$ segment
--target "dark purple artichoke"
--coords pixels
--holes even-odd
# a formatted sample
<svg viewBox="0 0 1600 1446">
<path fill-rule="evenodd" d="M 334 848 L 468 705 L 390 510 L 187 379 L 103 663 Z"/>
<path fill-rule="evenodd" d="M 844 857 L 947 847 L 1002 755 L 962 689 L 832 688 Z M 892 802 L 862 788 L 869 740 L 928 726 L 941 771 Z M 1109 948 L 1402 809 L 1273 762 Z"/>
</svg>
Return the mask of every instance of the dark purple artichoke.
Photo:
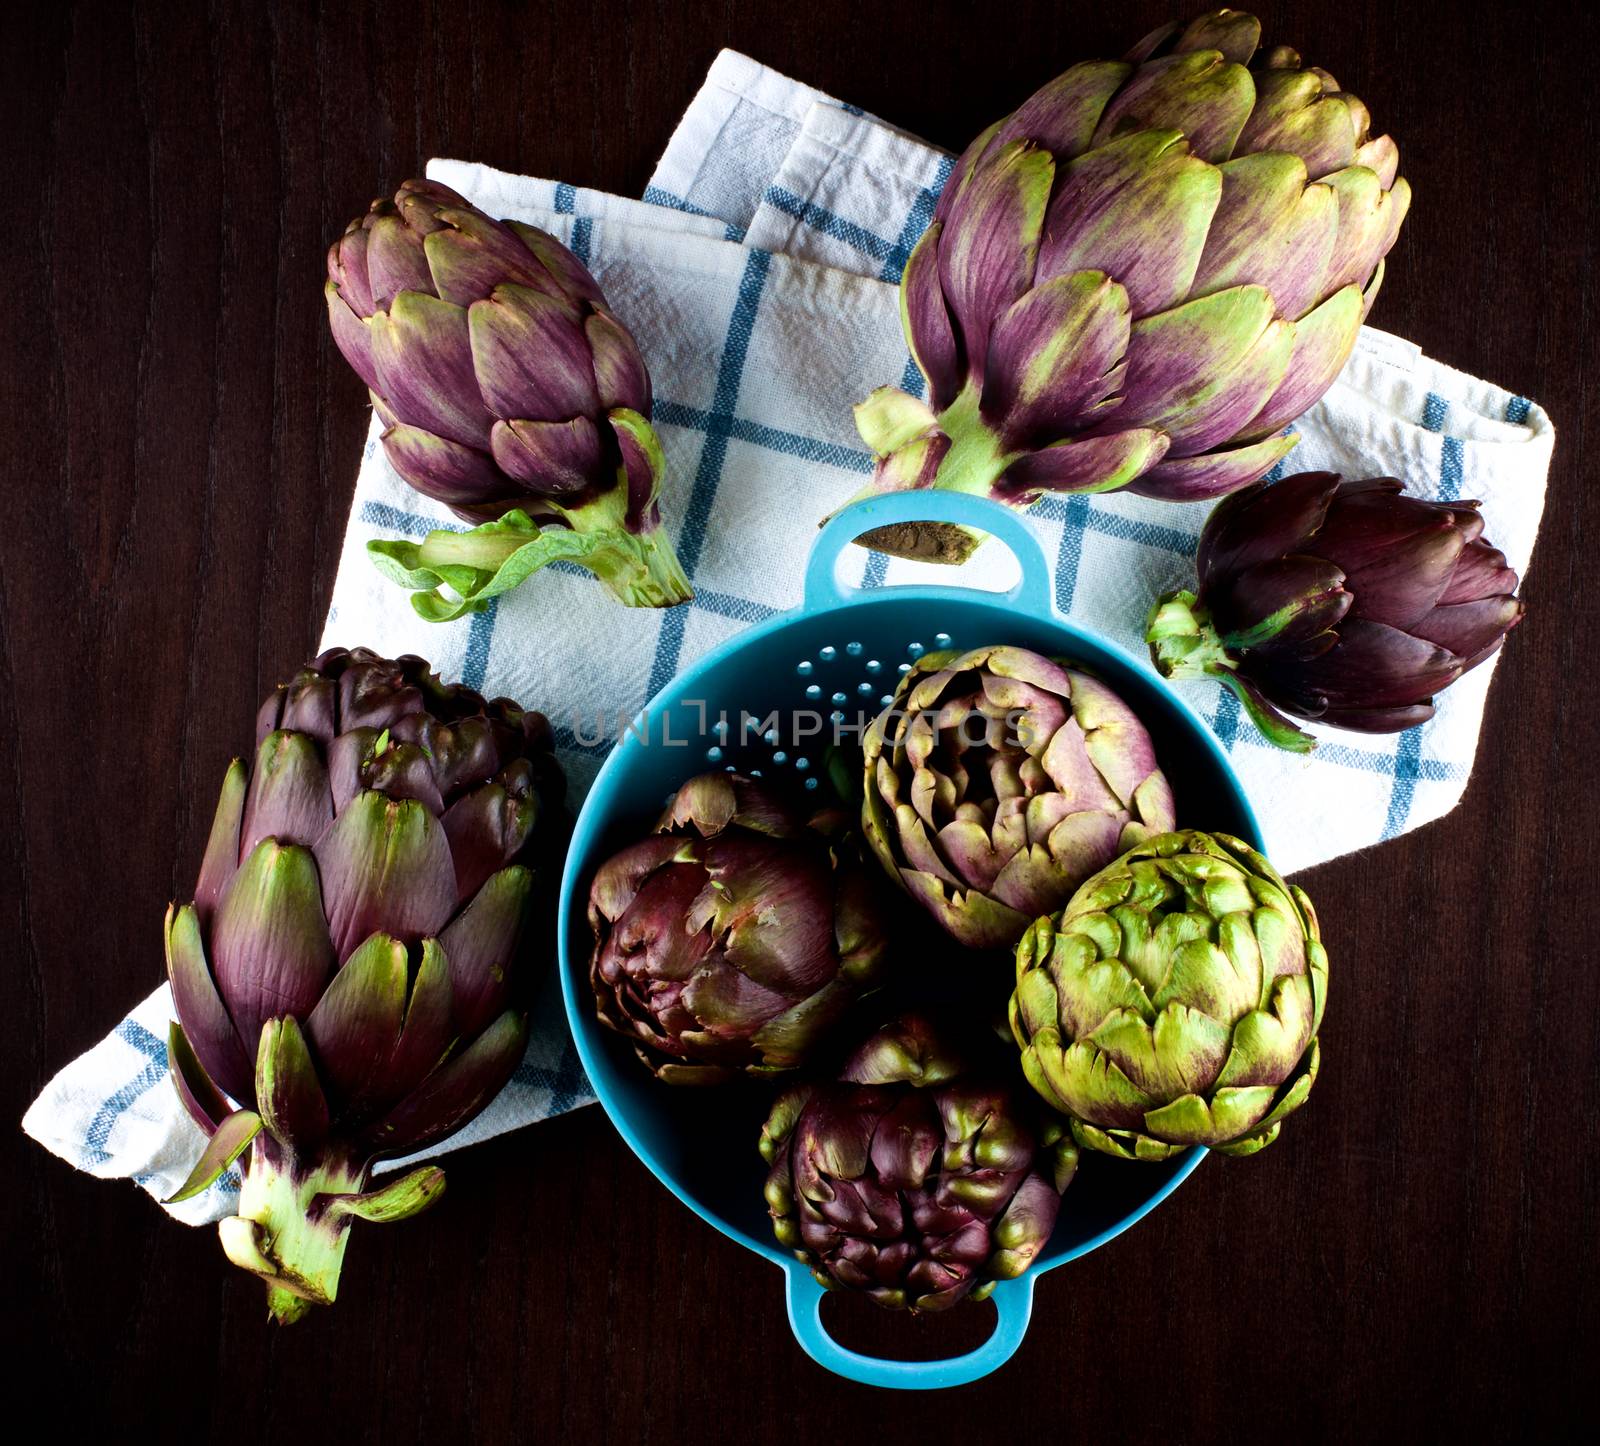
<svg viewBox="0 0 1600 1446">
<path fill-rule="evenodd" d="M 186 1107 L 212 1140 L 176 1199 L 199 1193 L 249 1146 L 237 1215 L 220 1223 L 228 1257 L 267 1280 L 271 1313 L 282 1322 L 333 1301 L 351 1219 L 400 1219 L 430 1204 L 443 1187 L 443 1172 L 429 1165 L 377 1189 L 369 1189 L 372 1163 L 434 1144 L 470 1120 L 505 1084 L 521 1059 L 527 1029 L 517 989 L 520 941 L 535 883 L 532 867 L 556 838 L 564 783 L 545 716 L 441 682 L 423 660 L 338 649 L 325 653 L 267 698 L 258 717 L 255 766 L 235 759 L 227 773 L 192 904 L 169 906 L 165 929 L 168 972 L 177 1019 L 170 1036 L 173 1076 Z"/>
<path fill-rule="evenodd" d="M 809 1265 L 821 1285 L 861 1291 L 885 1308 L 932 1312 L 989 1295 L 997 1281 L 1018 1276 L 1033 1262 L 1053 1231 L 1062 1194 L 1077 1167 L 1077 1151 L 1062 1125 L 995 1073 L 971 1073 L 926 1019 L 910 1014 L 872 1035 L 848 1062 L 836 1083 L 798 1086 L 780 1095 L 762 1132 L 761 1151 L 771 1168 L 764 1190 L 777 1239 Z"/>
<path fill-rule="evenodd" d="M 1173 796 L 1147 731 L 1132 710 L 1104 683 L 1077 668 L 1018 647 L 992 647 L 926 654 L 901 679 L 892 703 L 865 733 L 864 832 L 884 868 L 960 943 L 972 949 L 1010 948 L 1035 918 L 1063 907 L 1080 883 L 1134 844 L 1174 827 Z"/>
<path fill-rule="evenodd" d="M 1173 679 L 1217 678 L 1235 692 L 1263 734 L 1280 747 L 1307 752 L 1315 741 L 1283 715 L 1366 732 L 1397 732 L 1432 718 L 1434 695 L 1494 653 L 1523 615 L 1516 574 L 1484 537 L 1477 501 L 1432 501 L 1405 494 L 1402 482 L 1390 477 L 1346 481 L 1318 471 L 1248 488 L 1218 504 L 1205 524 L 1197 555 L 1198 591 L 1168 593 L 1152 608 L 1146 635 L 1157 670 Z"/>
<path fill-rule="evenodd" d="M 591 975 L 599 1021 L 633 1041 L 641 1059 L 668 1083 L 716 1083 L 741 1074 L 768 1075 L 796 1068 L 861 994 L 877 984 L 887 950 L 887 932 L 868 873 L 845 834 L 843 816 L 824 812 L 808 819 L 763 782 L 728 772 L 709 772 L 682 785 L 650 836 L 622 850 L 600 868 L 591 887 L 589 916 L 595 939 Z"/>
<path fill-rule="evenodd" d="M 495 220 L 437 182 L 415 179 L 402 185 L 392 203 L 380 198 L 330 248 L 325 290 L 333 339 L 365 384 L 386 427 L 382 440 L 392 466 L 411 486 L 482 526 L 467 533 L 436 531 L 421 542 L 375 543 L 371 550 L 382 571 L 418 592 L 418 611 L 441 621 L 480 606 L 552 560 L 570 561 L 593 571 L 628 606 L 666 606 L 688 600 L 690 589 L 662 525 L 657 501 L 663 461 L 659 440 L 651 425 L 652 387 L 641 353 L 581 261 L 555 238 L 528 224 Z M 435 592 L 442 582 L 459 600 Z"/>
</svg>

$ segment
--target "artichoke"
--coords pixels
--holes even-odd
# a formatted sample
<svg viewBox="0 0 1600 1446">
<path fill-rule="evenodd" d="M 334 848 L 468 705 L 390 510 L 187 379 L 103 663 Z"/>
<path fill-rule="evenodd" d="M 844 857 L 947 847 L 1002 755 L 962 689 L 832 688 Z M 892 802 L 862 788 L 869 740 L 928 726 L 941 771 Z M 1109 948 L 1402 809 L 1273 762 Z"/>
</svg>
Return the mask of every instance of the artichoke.
<svg viewBox="0 0 1600 1446">
<path fill-rule="evenodd" d="M 1174 827 L 1173 797 L 1144 726 L 1108 685 L 1069 664 L 1011 646 L 926 654 L 903 676 L 892 703 L 865 733 L 864 833 L 885 869 L 960 943 L 974 949 L 1010 948 L 1034 919 L 1063 906 L 1081 882 L 1135 843 Z"/>
<path fill-rule="evenodd" d="M 422 616 L 438 622 L 475 609 L 553 560 L 569 561 L 595 573 L 625 605 L 661 607 L 686 601 L 692 592 L 662 525 L 657 499 L 664 459 L 651 423 L 652 385 L 635 339 L 608 308 L 596 280 L 569 249 L 535 226 L 493 219 L 441 184 L 413 179 L 352 223 L 329 251 L 326 297 L 334 342 L 367 387 L 385 427 L 382 442 L 392 466 L 412 487 L 482 525 L 468 532 L 434 531 L 422 542 L 373 542 L 368 547 L 380 570 L 418 592 L 413 600 Z"/>
<path fill-rule="evenodd" d="M 798 1086 L 780 1095 L 763 1130 L 759 1149 L 771 1168 L 764 1190 L 776 1238 L 807 1264 L 823 1287 L 862 1291 L 882 1307 L 929 1313 L 990 1294 L 996 1282 L 1020 1275 L 1035 1259 L 1053 1231 L 1061 1196 L 1077 1165 L 1077 1151 L 1062 1128 L 994 1073 L 970 1072 L 925 1018 L 911 1014 L 869 1037 L 848 1062 L 836 1083 Z"/>
<path fill-rule="evenodd" d="M 443 1187 L 442 1171 L 427 1165 L 375 1190 L 369 1183 L 374 1162 L 435 1144 L 468 1121 L 504 1086 L 521 1059 L 527 1030 L 517 994 L 519 943 L 535 881 L 530 866 L 556 837 L 564 784 L 545 717 L 440 681 L 422 660 L 333 649 L 268 697 L 258 718 L 255 767 L 234 760 L 227 772 L 192 904 L 169 906 L 165 923 L 166 960 L 175 1010 L 170 1056 L 180 1097 L 211 1141 L 176 1200 L 200 1192 L 247 1149 L 237 1215 L 220 1222 L 223 1247 L 233 1262 L 265 1278 L 272 1315 L 284 1323 L 334 1299 L 351 1221 L 400 1219 L 430 1204 Z"/>
<path fill-rule="evenodd" d="M 1010 1018 L 1026 1077 L 1045 1101 L 1068 1117 L 1078 1144 L 1127 1159 L 1162 1160 L 1188 1146 L 1203 1145 L 1233 1155 L 1250 1155 L 1274 1141 L 1285 1117 L 1305 1101 L 1318 1072 L 1320 1027 L 1327 991 L 1327 961 L 1314 911 L 1302 889 L 1286 884 L 1264 857 L 1235 837 L 1191 831 L 1165 834 L 1143 843 L 1084 883 L 1061 914 L 1039 919 L 1020 940 Z"/>
<path fill-rule="evenodd" d="M 839 814 L 825 811 L 807 819 L 764 782 L 729 772 L 710 772 L 691 779 L 673 797 L 651 836 L 624 848 L 598 869 L 590 892 L 589 917 L 595 940 L 590 972 L 599 1021 L 633 1041 L 640 1058 L 662 1080 L 676 1084 L 718 1083 L 739 1075 L 771 1075 L 797 1067 L 859 996 L 878 983 L 888 946 L 886 924 Z"/>
<path fill-rule="evenodd" d="M 1277 746 L 1307 752 L 1315 741 L 1283 714 L 1365 732 L 1394 732 L 1433 717 L 1433 695 L 1494 653 L 1523 614 L 1516 573 L 1482 535 L 1484 526 L 1476 501 L 1429 501 L 1405 494 L 1401 482 L 1390 477 L 1346 481 L 1318 471 L 1252 487 L 1224 500 L 1206 521 L 1197 555 L 1198 593 L 1185 590 L 1164 594 L 1150 613 L 1146 635 L 1157 670 L 1173 679 L 1217 678 L 1235 692 L 1263 734 Z"/>
<path fill-rule="evenodd" d="M 901 280 L 902 320 L 913 355 L 927 382 L 927 402 L 884 387 L 856 409 L 860 433 L 880 460 L 870 492 L 942 487 L 1028 506 L 1046 492 L 1130 491 L 1180 502 L 1215 497 L 1262 477 L 1294 444 L 1281 430 L 1322 396 L 1348 358 L 1410 201 L 1393 140 L 1370 137 L 1368 108 L 1285 46 L 1259 52 L 1260 24 L 1252 15 L 1222 9 L 1147 36 L 1122 62 L 1087 62 L 1073 67 L 975 140 L 959 160 Z M 977 535 L 944 525 L 912 524 L 869 535 L 870 545 L 902 555 L 958 562 Z"/>
</svg>

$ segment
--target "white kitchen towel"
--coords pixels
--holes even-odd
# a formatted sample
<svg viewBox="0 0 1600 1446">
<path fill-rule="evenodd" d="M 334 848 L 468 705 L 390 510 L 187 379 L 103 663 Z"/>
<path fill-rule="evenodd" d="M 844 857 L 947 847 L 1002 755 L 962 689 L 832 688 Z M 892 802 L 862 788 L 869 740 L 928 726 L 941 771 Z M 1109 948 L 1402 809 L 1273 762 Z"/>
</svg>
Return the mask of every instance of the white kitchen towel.
<svg viewBox="0 0 1600 1446">
<path fill-rule="evenodd" d="M 666 612 L 620 609 L 587 574 L 551 568 L 477 615 L 441 627 L 424 623 L 368 562 L 365 543 L 460 524 L 399 480 L 369 431 L 323 642 L 427 655 L 442 673 L 550 713 L 577 805 L 615 733 L 667 680 L 718 642 L 799 602 L 802 567 L 817 521 L 858 491 L 873 467 L 853 429 L 850 406 L 885 381 L 921 390 L 900 333 L 894 284 L 948 174 L 950 158 L 887 125 L 730 52 L 722 54 L 675 134 L 642 202 L 452 161 L 433 161 L 427 171 L 495 214 L 531 221 L 559 235 L 584 259 L 639 340 L 651 370 L 668 470 L 661 503 L 696 599 Z M 1337 385 L 1296 427 L 1301 439 L 1284 468 L 1398 475 L 1424 496 L 1482 498 L 1490 537 L 1525 571 L 1539 521 L 1554 429 L 1530 401 L 1431 361 L 1405 341 L 1369 329 Z M 1328 732 L 1314 756 L 1286 755 L 1259 741 L 1228 692 L 1201 684 L 1187 690 L 1232 756 L 1258 810 L 1274 860 L 1291 871 L 1388 838 L 1442 815 L 1460 799 L 1473 763 L 1492 662 L 1444 694 L 1431 723 L 1389 739 Z M 70 1162 L 95 1174 L 133 1178 L 159 1199 L 174 1190 L 200 1145 L 166 1078 L 166 987 L 160 988 L 99 1045 L 57 1075 L 25 1117 L 24 1129 Z M 1049 498 L 1030 515 L 1054 563 L 1057 608 L 1136 654 L 1150 599 L 1191 579 L 1193 547 L 1208 508 L 1115 496 Z M 567 1033 L 553 977 L 545 980 L 527 1057 L 515 1080 L 476 1122 L 432 1153 L 446 1152 L 591 1100 Z M 1014 566 L 1000 548 L 985 548 L 958 573 L 860 552 L 854 578 L 866 587 L 922 578 L 1001 586 Z M 173 1213 L 194 1221 L 231 1213 L 236 1176 Z"/>
</svg>

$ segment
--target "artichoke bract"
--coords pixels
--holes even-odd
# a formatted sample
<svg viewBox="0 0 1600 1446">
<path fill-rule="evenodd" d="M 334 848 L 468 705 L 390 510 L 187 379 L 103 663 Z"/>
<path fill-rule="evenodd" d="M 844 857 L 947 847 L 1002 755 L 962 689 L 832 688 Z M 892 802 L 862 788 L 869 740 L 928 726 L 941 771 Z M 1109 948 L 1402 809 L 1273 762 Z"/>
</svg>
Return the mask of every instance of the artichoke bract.
<svg viewBox="0 0 1600 1446">
<path fill-rule="evenodd" d="M 334 1300 L 351 1220 L 399 1220 L 429 1205 L 443 1188 L 443 1172 L 427 1165 L 373 1189 L 373 1164 L 435 1144 L 471 1119 L 505 1085 L 521 1059 L 527 1031 L 518 984 L 520 941 L 535 885 L 533 867 L 559 837 L 564 783 L 545 716 L 441 682 L 421 659 L 332 650 L 318 657 L 262 705 L 253 767 L 235 759 L 227 772 L 192 904 L 169 906 L 165 925 L 166 959 L 175 1013 L 169 1058 L 179 1095 L 211 1141 L 175 1200 L 198 1194 L 246 1150 L 237 1214 L 219 1225 L 227 1256 L 267 1281 L 270 1312 L 285 1323 Z"/>
<path fill-rule="evenodd" d="M 959 160 L 901 280 L 902 319 L 911 350 L 927 382 L 927 401 L 884 387 L 856 409 L 861 435 L 880 460 L 870 492 L 943 487 L 1028 506 L 1045 493 L 1128 490 L 1182 502 L 1218 496 L 1263 476 L 1294 444 L 1281 430 L 1320 398 L 1347 360 L 1410 201 L 1392 138 L 1371 136 L 1367 107 L 1285 46 L 1261 51 L 1256 17 L 1222 9 L 1153 33 L 1122 61 L 1077 64 L 975 140 Z M 924 523 L 880 530 L 865 540 L 891 553 L 957 562 L 975 546 L 974 533 Z"/>
<path fill-rule="evenodd" d="M 788 1071 L 800 1065 L 858 998 L 878 983 L 889 945 L 885 920 L 841 814 L 826 810 L 807 818 L 782 794 L 759 780 L 728 772 L 710 772 L 691 779 L 677 791 L 651 836 L 625 848 L 600 867 L 590 888 L 589 917 L 595 940 L 590 976 L 599 1020 L 633 1042 L 642 1061 L 669 1084 L 703 1084 Z"/>
<path fill-rule="evenodd" d="M 1389 477 L 1342 481 L 1337 474 L 1317 472 L 1254 486 L 1219 503 L 1205 525 L 1197 554 L 1198 592 L 1180 590 L 1161 596 L 1150 614 L 1145 635 L 1158 671 L 1172 679 L 1216 678 L 1234 691 L 1263 734 L 1279 747 L 1308 752 L 1316 741 L 1284 714 L 1352 730 L 1394 733 L 1432 718 L 1434 695 L 1493 654 L 1523 615 L 1516 573 L 1483 535 L 1484 522 L 1474 501 L 1433 501 L 1405 494 L 1400 480 Z"/>
<path fill-rule="evenodd" d="M 1082 670 L 1017 647 L 996 646 L 925 654 L 902 678 L 892 702 L 865 732 L 864 831 L 883 867 L 959 942 L 973 949 L 1010 948 L 1034 919 L 1063 906 L 1081 882 L 1141 839 L 1174 827 L 1173 795 L 1144 725 L 1111 687 Z"/>
<path fill-rule="evenodd" d="M 1162 1160 L 1188 1146 L 1203 1145 L 1234 1156 L 1255 1153 L 1277 1138 L 1283 1119 L 1308 1097 L 1319 1066 L 1318 1034 L 1326 1000 L 1328 964 L 1315 911 L 1302 889 L 1286 884 L 1262 855 L 1232 836 L 1188 831 L 1151 838 L 1084 883 L 1063 912 L 1037 920 L 1017 945 L 1017 980 L 1009 1013 L 1026 1077 L 1046 1103 L 1069 1117 L 1077 1144 L 1127 1159 Z"/>
<path fill-rule="evenodd" d="M 822 1286 L 862 1291 L 882 1307 L 930 1314 L 991 1293 L 996 1282 L 1022 1274 L 1049 1239 L 1078 1156 L 1069 1134 L 997 1072 L 971 1071 L 923 1016 L 908 1015 L 879 1030 L 854 1053 L 836 1083 L 798 1086 L 780 1095 L 763 1130 L 760 1151 L 771 1167 L 764 1192 L 778 1241 L 809 1266 Z"/>
<path fill-rule="evenodd" d="M 414 592 L 420 615 L 438 622 L 475 610 L 553 560 L 568 561 L 593 572 L 628 606 L 669 606 L 689 599 L 690 587 L 662 525 L 658 498 L 664 456 L 650 420 L 653 392 L 636 340 L 610 310 L 596 281 L 579 259 L 555 238 L 528 224 L 494 219 L 435 181 L 412 180 L 352 223 L 330 250 L 325 291 L 334 342 L 367 387 L 384 426 L 383 447 L 393 467 L 411 486 L 481 526 L 464 533 L 436 529 L 421 542 L 372 542 L 368 548 L 379 569 Z"/>
</svg>

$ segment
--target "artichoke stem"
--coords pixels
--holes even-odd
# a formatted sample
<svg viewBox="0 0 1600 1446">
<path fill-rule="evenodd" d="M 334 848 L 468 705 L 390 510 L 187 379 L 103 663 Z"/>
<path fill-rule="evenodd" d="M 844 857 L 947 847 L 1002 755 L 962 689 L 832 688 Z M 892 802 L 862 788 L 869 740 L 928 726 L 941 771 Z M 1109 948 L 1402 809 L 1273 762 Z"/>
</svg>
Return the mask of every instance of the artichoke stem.
<svg viewBox="0 0 1600 1446">
<path fill-rule="evenodd" d="M 933 489 L 1004 499 L 997 489 L 998 480 L 1017 454 L 1006 450 L 1001 438 L 981 416 L 978 386 L 970 383 L 937 419 L 937 427 L 951 442 L 930 484 Z M 862 535 L 858 543 L 893 556 L 951 565 L 964 563 L 987 537 L 982 531 L 944 522 L 919 521 L 887 525 Z M 884 490 L 880 479 L 888 469 L 879 467 L 880 480 L 853 499 L 878 495 Z M 914 438 L 906 447 L 920 446 L 922 438 Z"/>
<path fill-rule="evenodd" d="M 690 600 L 692 587 L 663 528 L 658 524 L 646 531 L 632 532 L 615 520 L 586 507 L 567 513 L 571 528 L 509 528 L 495 524 L 465 532 L 431 531 L 416 551 L 414 565 L 429 569 L 469 567 L 486 583 L 525 548 L 533 548 L 530 570 L 551 561 L 569 562 L 593 573 L 625 605 L 639 607 L 668 607 Z"/>
<path fill-rule="evenodd" d="M 981 415 L 979 393 L 975 384 L 970 383 L 938 418 L 938 426 L 950 439 L 951 445 L 939 465 L 934 484 L 937 489 L 962 492 L 980 496 L 997 496 L 996 483 L 1017 454 L 1007 451 L 1000 436 Z"/>
<path fill-rule="evenodd" d="M 349 1217 L 330 1216 L 316 1196 L 353 1194 L 366 1189 L 368 1166 L 335 1155 L 305 1160 L 264 1131 L 256 1137 L 242 1181 L 238 1215 L 219 1222 L 219 1233 L 225 1253 L 235 1264 L 261 1277 L 267 1283 L 269 1312 L 278 1323 L 289 1324 L 305 1315 L 311 1306 L 333 1304 L 349 1230 Z"/>
<path fill-rule="evenodd" d="M 1237 665 L 1213 627 L 1209 612 L 1191 591 L 1179 590 L 1161 596 L 1148 615 L 1145 636 L 1155 668 L 1162 677 L 1180 681 L 1224 676 L 1234 671 Z"/>
<path fill-rule="evenodd" d="M 280 1325 L 287 1325 L 296 1322 L 310 1311 L 313 1302 L 286 1289 L 269 1285 L 267 1291 L 269 1314 L 274 1322 Z"/>
<path fill-rule="evenodd" d="M 1162 595 L 1148 615 L 1145 637 L 1153 664 L 1160 676 L 1180 682 L 1210 678 L 1220 681 L 1233 692 L 1258 730 L 1271 744 L 1288 751 L 1303 753 L 1313 750 L 1316 741 L 1275 708 L 1256 685 L 1238 671 L 1238 663 L 1216 630 L 1207 609 L 1200 605 L 1194 592 L 1181 590 Z"/>
<path fill-rule="evenodd" d="M 689 601 L 693 594 L 689 580 L 664 529 L 659 524 L 646 533 L 617 533 L 617 547 L 598 550 L 587 564 L 621 602 L 632 607 L 668 607 Z"/>
</svg>

